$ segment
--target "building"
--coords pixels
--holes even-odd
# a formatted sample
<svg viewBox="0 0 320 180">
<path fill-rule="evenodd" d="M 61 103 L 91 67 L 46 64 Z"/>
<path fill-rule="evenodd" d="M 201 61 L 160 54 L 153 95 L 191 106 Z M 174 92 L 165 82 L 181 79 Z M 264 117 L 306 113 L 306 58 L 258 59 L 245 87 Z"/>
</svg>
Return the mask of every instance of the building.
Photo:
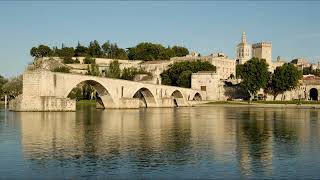
<svg viewBox="0 0 320 180">
<path fill-rule="evenodd" d="M 267 63 L 270 67 L 272 64 L 272 44 L 269 42 L 259 42 L 261 43 L 256 43 L 252 45 L 252 57 L 258 58 L 261 59 L 265 59 Z"/>
<path fill-rule="evenodd" d="M 251 53 L 251 49 L 252 49 L 250 44 L 247 43 L 246 38 L 246 34 L 244 31 L 242 34 L 241 42 L 237 45 L 236 50 L 236 55 L 237 63 L 239 64 L 243 64 L 250 59 L 251 59 L 252 54 Z"/>
<path fill-rule="evenodd" d="M 197 73 L 193 73 L 191 77 L 191 87 L 192 89 L 206 91 L 207 93 L 207 100 L 225 100 L 224 96 L 223 95 L 224 93 L 223 88 L 223 84 L 221 80 L 220 82 L 221 77 L 218 74 L 218 73 L 210 71 L 201 71 Z"/>
</svg>

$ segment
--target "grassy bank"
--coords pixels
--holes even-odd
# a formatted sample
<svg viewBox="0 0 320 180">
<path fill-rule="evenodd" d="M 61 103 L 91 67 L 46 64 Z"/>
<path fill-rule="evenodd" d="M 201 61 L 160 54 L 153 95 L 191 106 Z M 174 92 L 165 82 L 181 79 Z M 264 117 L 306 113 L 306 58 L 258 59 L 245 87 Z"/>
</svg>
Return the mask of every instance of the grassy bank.
<svg viewBox="0 0 320 180">
<path fill-rule="evenodd" d="M 95 106 L 96 104 L 96 100 L 79 100 L 81 101 L 77 101 L 77 105 L 82 105 Z"/>
<path fill-rule="evenodd" d="M 320 101 L 304 101 L 295 100 L 291 101 L 255 101 L 252 103 L 268 104 L 309 104 L 318 105 L 316 104 L 320 105 Z"/>
<path fill-rule="evenodd" d="M 320 105 L 320 101 L 305 101 L 294 100 L 290 101 L 250 101 L 250 104 L 249 101 L 214 101 L 206 103 L 208 104 L 233 104 L 240 105 L 257 104 L 284 104 L 282 105 L 289 104 L 306 105 L 310 104 L 311 105 Z"/>
</svg>

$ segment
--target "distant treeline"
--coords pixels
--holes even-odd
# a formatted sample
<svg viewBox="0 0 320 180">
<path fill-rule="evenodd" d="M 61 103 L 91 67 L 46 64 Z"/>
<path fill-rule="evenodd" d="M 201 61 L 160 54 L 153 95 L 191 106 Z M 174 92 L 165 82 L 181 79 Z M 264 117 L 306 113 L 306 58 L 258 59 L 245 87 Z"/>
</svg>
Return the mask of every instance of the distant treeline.
<svg viewBox="0 0 320 180">
<path fill-rule="evenodd" d="M 125 49 L 118 47 L 117 43 L 111 43 L 108 41 L 101 45 L 100 46 L 99 42 L 96 40 L 90 42 L 88 46 L 84 46 L 79 43 L 76 47 L 69 47 L 62 45 L 61 49 L 56 46 L 51 48 L 46 45 L 40 45 L 37 47 L 32 47 L 30 51 L 30 55 L 37 58 L 42 57 L 60 57 L 67 61 L 71 61 L 68 63 L 72 63 L 71 57 L 84 57 L 103 58 L 118 59 L 141 60 L 147 61 L 160 60 L 167 60 L 173 57 L 181 57 L 189 54 L 189 49 L 180 46 L 166 47 L 160 44 L 156 44 L 148 42 L 143 42 L 133 47 Z"/>
</svg>

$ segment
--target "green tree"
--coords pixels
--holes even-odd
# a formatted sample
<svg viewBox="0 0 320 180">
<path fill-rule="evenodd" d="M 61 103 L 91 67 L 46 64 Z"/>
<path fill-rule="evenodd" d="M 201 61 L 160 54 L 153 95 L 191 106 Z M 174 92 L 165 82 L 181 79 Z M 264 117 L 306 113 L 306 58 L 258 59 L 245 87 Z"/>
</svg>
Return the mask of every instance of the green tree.
<svg viewBox="0 0 320 180">
<path fill-rule="evenodd" d="M 39 45 L 38 48 L 39 53 L 41 57 L 47 57 L 51 56 L 52 52 L 50 48 L 51 47 L 49 47 L 45 45 Z"/>
<path fill-rule="evenodd" d="M 128 58 L 132 60 L 142 60 L 147 61 L 158 60 L 162 60 L 166 58 L 164 55 L 165 53 L 166 55 L 166 48 L 159 44 L 156 44 L 145 42 L 141 43 L 140 43 L 136 46 L 132 48 L 129 48 L 128 53 Z"/>
<path fill-rule="evenodd" d="M 119 62 L 116 60 L 115 60 L 111 62 L 108 69 L 107 70 L 105 76 L 111 78 L 120 78 L 121 74 L 121 71 Z"/>
<path fill-rule="evenodd" d="M 86 64 L 95 64 L 95 59 L 91 57 L 86 57 L 83 59 L 83 63 Z"/>
<path fill-rule="evenodd" d="M 189 76 L 191 70 L 192 73 L 196 73 L 200 71 L 216 71 L 216 67 L 210 63 L 206 61 L 202 61 L 198 60 L 196 61 L 184 61 L 176 63 L 173 64 L 169 66 L 169 68 L 160 74 L 161 78 L 162 84 L 166 85 L 179 86 L 186 87 L 190 87 L 191 83 L 191 76 Z"/>
<path fill-rule="evenodd" d="M 178 46 L 173 46 L 172 49 L 175 55 L 175 56 L 180 57 L 181 57 L 185 56 L 189 54 L 189 50 L 187 48 Z"/>
<path fill-rule="evenodd" d="M 240 64 L 236 65 L 236 78 L 237 78 L 241 79 L 242 77 L 242 76 L 244 69 L 244 65 L 243 64 Z"/>
<path fill-rule="evenodd" d="M 19 76 L 9 79 L 2 87 L 3 92 L 8 95 L 14 98 L 18 96 L 20 94 L 22 94 L 22 75 L 19 75 Z"/>
<path fill-rule="evenodd" d="M 4 93 L 2 88 L 4 84 L 5 84 L 9 81 L 7 79 L 0 75 L 0 97 L 3 96 Z"/>
<path fill-rule="evenodd" d="M 100 76 L 99 66 L 93 63 L 93 64 L 88 65 L 87 69 L 87 73 L 85 74 L 95 76 Z"/>
<path fill-rule="evenodd" d="M 65 64 L 71 64 L 76 62 L 71 58 L 75 55 L 75 51 L 73 47 L 64 47 L 57 53 L 60 55 L 58 56 L 62 58 Z"/>
<path fill-rule="evenodd" d="M 103 52 L 100 46 L 100 45 L 97 40 L 93 40 L 95 41 L 91 41 L 88 48 L 88 54 L 92 57 L 101 57 L 103 56 Z"/>
<path fill-rule="evenodd" d="M 148 72 L 141 68 L 130 67 L 128 68 L 124 68 L 122 71 L 121 75 L 121 79 L 130 80 L 132 81 L 137 74 L 148 74 L 146 75 L 151 76 L 153 75 L 149 72 Z"/>
<path fill-rule="evenodd" d="M 78 44 L 76 48 L 75 49 L 74 54 L 75 52 L 74 56 L 79 57 L 84 57 L 88 56 L 88 48 L 84 46 L 81 45 L 79 41 Z"/>
<path fill-rule="evenodd" d="M 251 95 L 251 97 L 255 95 L 261 88 L 263 89 L 267 87 L 269 79 L 270 79 L 270 74 L 268 71 L 268 65 L 264 59 L 252 58 L 244 64 L 243 69 L 243 71 L 241 75 L 242 79 L 240 86 Z"/>
<path fill-rule="evenodd" d="M 284 93 L 285 91 L 289 91 L 295 88 L 299 85 L 299 81 L 302 77 L 302 72 L 298 70 L 299 69 L 292 64 L 285 63 L 287 64 L 285 64 L 276 68 L 273 75 L 272 74 L 271 83 L 269 86 L 270 90 L 270 92 L 274 97 L 274 101 L 278 95 Z"/>
<path fill-rule="evenodd" d="M 111 46 L 109 41 L 106 42 L 101 46 L 104 53 L 105 57 L 110 58 L 112 57 L 110 57 L 111 55 L 111 47 L 109 46 Z"/>
<path fill-rule="evenodd" d="M 179 75 L 179 79 L 177 81 L 178 86 L 182 87 L 186 87 L 187 88 L 191 87 L 191 76 L 193 72 L 190 70 L 186 70 L 188 71 L 184 71 Z"/>
<path fill-rule="evenodd" d="M 40 45 L 37 47 L 32 47 L 30 51 L 30 55 L 37 58 L 44 57 L 48 57 L 52 55 L 52 50 L 50 49 L 51 48 L 45 45 Z"/>
</svg>

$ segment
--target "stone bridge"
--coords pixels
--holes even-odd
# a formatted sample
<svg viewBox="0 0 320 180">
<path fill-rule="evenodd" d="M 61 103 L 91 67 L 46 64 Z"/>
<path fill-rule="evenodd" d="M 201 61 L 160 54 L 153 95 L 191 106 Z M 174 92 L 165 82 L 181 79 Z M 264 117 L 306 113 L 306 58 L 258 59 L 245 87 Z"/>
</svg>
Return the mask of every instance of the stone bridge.
<svg viewBox="0 0 320 180">
<path fill-rule="evenodd" d="M 171 86 L 160 85 L 144 83 L 124 80 L 85 75 L 64 73 L 53 72 L 42 70 L 38 70 L 36 71 L 26 71 L 23 75 L 23 94 L 12 100 L 9 104 L 9 109 L 15 111 L 75 111 L 76 107 L 76 101 L 68 98 L 69 93 L 78 85 L 81 83 L 87 83 L 94 87 L 98 95 L 97 102 L 98 106 L 104 108 L 128 108 L 151 107 L 163 107 L 186 106 L 190 106 L 197 101 L 206 100 L 207 95 L 205 91 L 196 90 Z"/>
</svg>

